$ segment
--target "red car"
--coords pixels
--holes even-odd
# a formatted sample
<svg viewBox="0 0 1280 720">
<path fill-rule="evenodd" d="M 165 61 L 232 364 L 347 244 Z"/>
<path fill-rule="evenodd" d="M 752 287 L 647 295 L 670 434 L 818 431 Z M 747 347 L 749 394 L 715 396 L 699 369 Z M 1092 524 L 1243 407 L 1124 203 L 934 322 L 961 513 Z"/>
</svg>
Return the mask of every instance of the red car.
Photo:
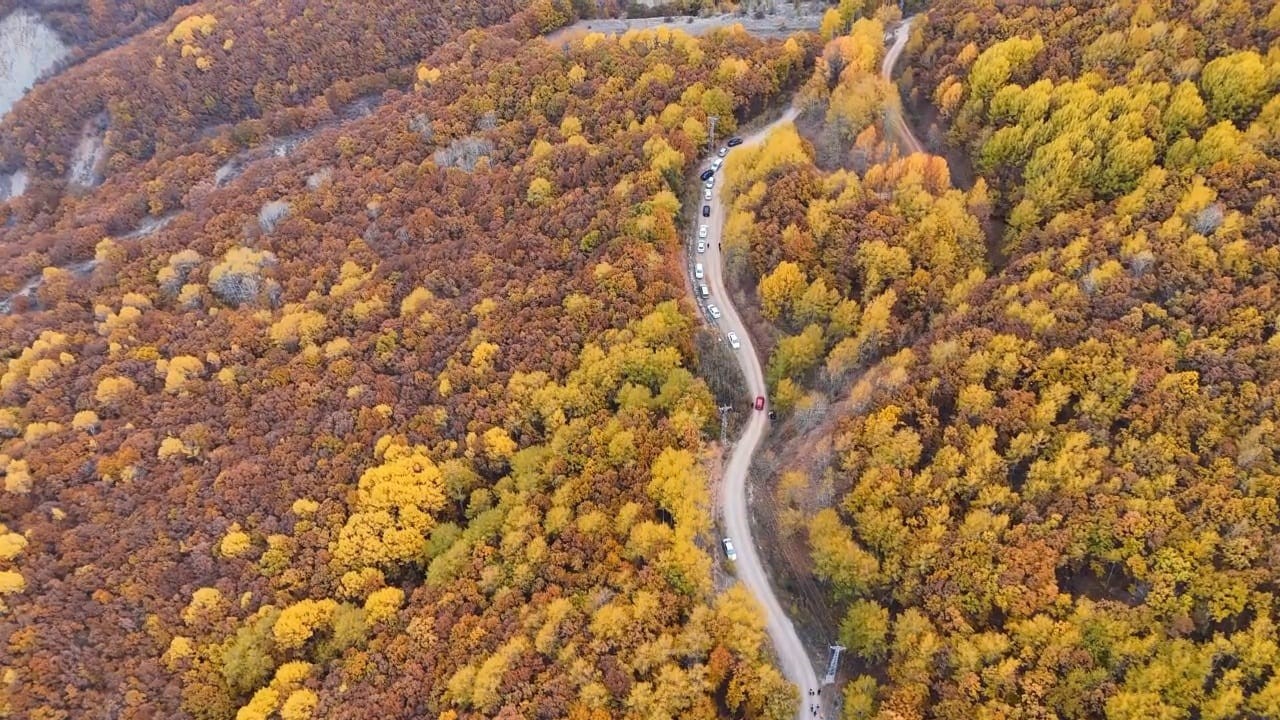
<svg viewBox="0 0 1280 720">
<path fill-rule="evenodd" d="M 764 409 L 765 404 L 765 400 L 764 396 L 757 396 L 755 400 L 754 406 L 757 411 Z"/>
</svg>

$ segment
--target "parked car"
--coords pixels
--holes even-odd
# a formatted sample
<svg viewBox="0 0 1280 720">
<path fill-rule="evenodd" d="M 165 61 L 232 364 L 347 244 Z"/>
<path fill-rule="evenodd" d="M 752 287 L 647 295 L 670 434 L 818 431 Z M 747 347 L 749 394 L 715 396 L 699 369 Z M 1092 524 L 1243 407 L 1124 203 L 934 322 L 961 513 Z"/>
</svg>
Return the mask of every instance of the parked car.
<svg viewBox="0 0 1280 720">
<path fill-rule="evenodd" d="M 711 213 L 711 209 L 709 205 L 703 205 L 702 208 L 702 217 L 709 217 Z"/>
<path fill-rule="evenodd" d="M 719 319 L 722 314 L 720 310 L 717 306 L 713 304 L 709 304 L 707 307 L 708 312 L 713 319 Z"/>
<path fill-rule="evenodd" d="M 728 147 L 721 147 L 718 152 L 718 156 L 722 158 L 726 155 L 728 151 Z"/>
<path fill-rule="evenodd" d="M 698 237 L 701 239 L 706 239 L 708 234 L 708 225 L 700 225 L 698 233 Z"/>
<path fill-rule="evenodd" d="M 699 240 L 697 243 L 697 253 L 701 254 L 705 253 L 707 245 L 705 241 Z"/>
<path fill-rule="evenodd" d="M 726 556 L 729 561 L 736 561 L 737 557 L 736 551 L 732 542 L 731 539 L 726 537 L 722 541 L 725 550 Z"/>
<path fill-rule="evenodd" d="M 709 201 L 712 199 L 712 189 L 704 189 L 704 200 Z"/>
<path fill-rule="evenodd" d="M 715 173 L 715 169 L 708 169 L 701 174 L 700 177 L 703 182 L 713 177 Z"/>
<path fill-rule="evenodd" d="M 764 409 L 765 404 L 765 400 L 764 396 L 757 396 L 755 399 L 754 406 L 755 410 L 759 411 Z"/>
<path fill-rule="evenodd" d="M 733 137 L 727 141 L 726 145 L 731 148 L 742 144 L 743 140 L 739 137 Z"/>
<path fill-rule="evenodd" d="M 711 167 L 713 171 L 717 170 L 721 167 L 724 162 L 722 158 L 718 158 L 712 162 Z"/>
<path fill-rule="evenodd" d="M 695 265 L 695 279 L 703 279 L 705 275 L 703 266 L 700 262 Z"/>
<path fill-rule="evenodd" d="M 711 179 L 707 180 L 704 184 L 704 188 L 710 189 L 714 187 L 714 177 Z"/>
<path fill-rule="evenodd" d="M 699 293 L 702 298 L 707 298 L 710 296 L 710 292 L 708 286 L 704 283 L 699 285 Z"/>
<path fill-rule="evenodd" d="M 727 337 L 732 348 L 735 349 L 741 349 L 741 344 L 738 337 L 735 332 L 731 331 L 727 333 Z"/>
</svg>

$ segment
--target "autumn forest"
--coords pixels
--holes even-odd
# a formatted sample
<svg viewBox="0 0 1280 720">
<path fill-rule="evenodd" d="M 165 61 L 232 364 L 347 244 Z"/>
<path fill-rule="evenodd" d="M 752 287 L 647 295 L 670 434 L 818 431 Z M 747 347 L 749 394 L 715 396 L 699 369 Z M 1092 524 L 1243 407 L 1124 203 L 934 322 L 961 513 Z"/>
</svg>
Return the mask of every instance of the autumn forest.
<svg viewBox="0 0 1280 720">
<path fill-rule="evenodd" d="M 0 0 L 0 14 L 35 12 L 71 49 L 0 121 L 0 718 L 575 720 L 825 717 L 864 720 L 1003 718 L 1208 719 L 1280 718 L 1280 0 L 1014 0 L 686 2 L 650 8 L 577 0 L 416 2 Z M 750 408 L 750 368 L 723 337 L 737 314 L 755 344 L 770 419 L 746 480 L 754 536 L 726 555 L 723 481 L 751 426 L 726 404 Z M 768 603 L 749 585 L 749 543 L 761 548 L 764 571 L 819 677 L 834 643 L 846 653 L 819 702 L 798 685 Z M 710 313 L 690 272 L 695 229 L 713 222 L 732 317 Z M 699 175 L 727 137 L 750 138 L 729 152 L 705 195 Z M 617 33 L 588 26 L 629 13 L 658 16 Z"/>
</svg>

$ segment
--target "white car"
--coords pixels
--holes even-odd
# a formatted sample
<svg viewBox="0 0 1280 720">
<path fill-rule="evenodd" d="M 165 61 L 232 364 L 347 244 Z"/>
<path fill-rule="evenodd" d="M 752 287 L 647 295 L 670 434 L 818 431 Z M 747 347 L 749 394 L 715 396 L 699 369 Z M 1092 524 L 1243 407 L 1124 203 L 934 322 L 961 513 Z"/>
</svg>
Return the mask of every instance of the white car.
<svg viewBox="0 0 1280 720">
<path fill-rule="evenodd" d="M 728 151 L 728 147 L 721 147 L 718 152 L 718 156 L 721 158 L 725 157 Z"/>
<path fill-rule="evenodd" d="M 697 244 L 697 253 L 701 254 L 705 253 L 707 246 L 706 242 L 700 240 Z"/>
<path fill-rule="evenodd" d="M 708 189 L 712 189 L 714 187 L 715 179 L 713 176 L 711 179 L 707 180 L 704 184 L 704 188 Z"/>
<path fill-rule="evenodd" d="M 695 266 L 695 279 L 704 279 L 704 269 L 702 263 L 697 263 Z"/>
<path fill-rule="evenodd" d="M 737 555 L 733 544 L 730 538 L 724 538 L 722 542 L 725 550 L 726 556 L 729 561 L 736 561 Z"/>
<path fill-rule="evenodd" d="M 712 189 L 704 189 L 704 200 L 709 201 L 712 199 Z"/>
<path fill-rule="evenodd" d="M 714 171 L 718 170 L 724 162 L 723 158 L 718 158 L 711 163 L 711 169 Z"/>
<path fill-rule="evenodd" d="M 731 331 L 727 333 L 727 337 L 732 348 L 736 350 L 741 348 L 741 344 L 735 332 Z"/>
<path fill-rule="evenodd" d="M 701 225 L 699 228 L 698 235 L 699 239 L 706 239 L 708 234 L 708 225 Z"/>
<path fill-rule="evenodd" d="M 719 308 L 713 304 L 709 304 L 707 307 L 708 312 L 713 319 L 719 319 L 722 314 Z"/>
</svg>

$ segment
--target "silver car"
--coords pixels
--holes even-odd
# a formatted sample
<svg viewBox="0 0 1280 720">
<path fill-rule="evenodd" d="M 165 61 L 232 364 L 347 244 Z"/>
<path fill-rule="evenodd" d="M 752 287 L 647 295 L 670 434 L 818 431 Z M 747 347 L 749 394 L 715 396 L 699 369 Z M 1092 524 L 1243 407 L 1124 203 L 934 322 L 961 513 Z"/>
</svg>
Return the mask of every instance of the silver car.
<svg viewBox="0 0 1280 720">
<path fill-rule="evenodd" d="M 708 225 L 701 225 L 698 232 L 698 236 L 701 240 L 707 238 L 708 232 Z"/>
<path fill-rule="evenodd" d="M 736 551 L 730 538 L 724 538 L 722 542 L 725 550 L 726 556 L 729 561 L 736 561 L 737 557 Z"/>
<path fill-rule="evenodd" d="M 704 200 L 710 201 L 712 198 L 712 189 L 704 189 Z"/>
<path fill-rule="evenodd" d="M 721 147 L 718 152 L 718 156 L 722 158 L 726 155 L 728 151 L 728 147 Z"/>
<path fill-rule="evenodd" d="M 738 337 L 735 332 L 731 331 L 726 334 L 732 348 L 736 350 L 741 348 L 741 344 Z"/>
<path fill-rule="evenodd" d="M 697 253 L 702 254 L 700 253 L 705 253 L 707 246 L 706 242 L 700 240 L 697 244 Z"/>
<path fill-rule="evenodd" d="M 707 307 L 708 312 L 713 319 L 719 319 L 722 314 L 719 308 L 713 304 L 709 304 Z"/>
<path fill-rule="evenodd" d="M 713 175 L 711 179 L 707 180 L 704 184 L 704 188 L 709 189 L 713 189 L 715 180 Z"/>
</svg>

